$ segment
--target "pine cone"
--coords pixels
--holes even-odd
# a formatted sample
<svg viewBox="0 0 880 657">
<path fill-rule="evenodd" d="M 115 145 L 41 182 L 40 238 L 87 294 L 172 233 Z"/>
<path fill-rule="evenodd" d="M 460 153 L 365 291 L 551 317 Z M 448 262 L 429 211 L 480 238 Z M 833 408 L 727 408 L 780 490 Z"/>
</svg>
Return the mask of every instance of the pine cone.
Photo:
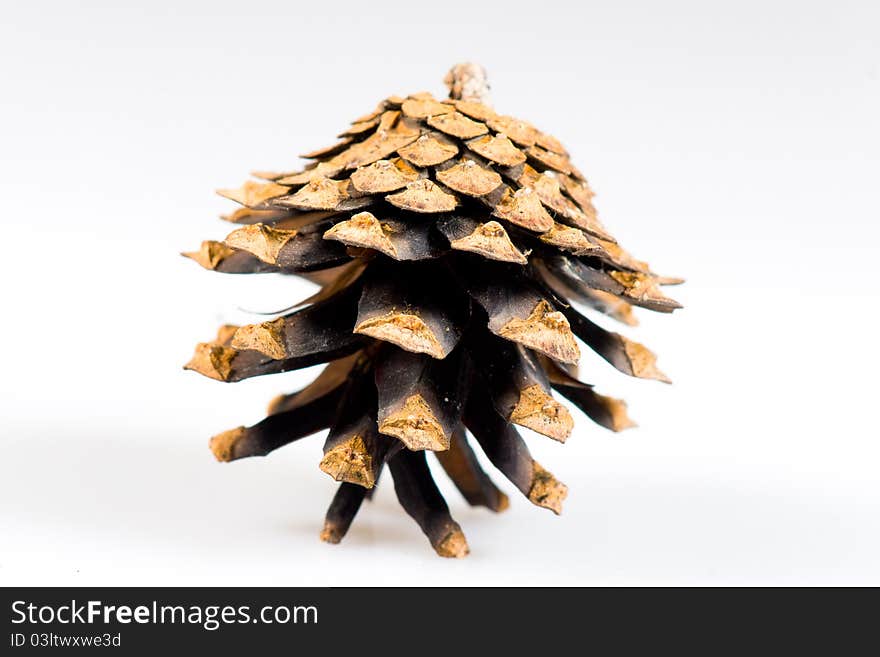
<svg viewBox="0 0 880 657">
<path fill-rule="evenodd" d="M 215 435 L 209 445 L 220 462 L 263 455 L 308 435 L 329 428 L 320 468 L 341 483 L 329 509 L 321 539 L 339 543 L 387 463 L 400 504 L 422 529 L 439 555 L 456 558 L 468 554 L 468 545 L 429 472 L 425 452 L 431 450 L 468 502 L 501 512 L 509 501 L 482 470 L 469 441 L 469 432 L 492 464 L 533 503 L 559 513 L 568 489 L 532 458 L 515 424 L 564 443 L 574 424 L 568 409 L 551 395 L 553 388 L 595 422 L 615 432 L 631 426 L 624 401 L 601 395 L 574 375 L 581 341 L 626 375 L 667 381 L 645 346 L 597 326 L 574 308 L 570 300 L 633 326 L 633 305 L 667 313 L 681 306 L 661 293 L 660 286 L 681 281 L 658 276 L 622 249 L 598 220 L 589 186 L 558 140 L 523 121 L 496 113 L 487 103 L 488 89 L 482 69 L 471 64 L 455 67 L 446 78 L 451 98 L 438 100 L 426 93 L 384 99 L 375 110 L 357 118 L 334 145 L 303 155 L 313 161 L 303 171 L 254 174 L 265 181 L 218 192 L 244 206 L 225 218 L 239 225 L 223 242 L 205 241 L 198 252 L 185 254 L 208 269 L 229 273 L 275 272 L 302 275 L 323 285 L 318 293 L 299 304 L 300 310 L 260 324 L 222 327 L 214 341 L 198 345 L 186 368 L 227 383 L 329 362 L 313 384 L 272 401 L 264 421 Z"/>
</svg>

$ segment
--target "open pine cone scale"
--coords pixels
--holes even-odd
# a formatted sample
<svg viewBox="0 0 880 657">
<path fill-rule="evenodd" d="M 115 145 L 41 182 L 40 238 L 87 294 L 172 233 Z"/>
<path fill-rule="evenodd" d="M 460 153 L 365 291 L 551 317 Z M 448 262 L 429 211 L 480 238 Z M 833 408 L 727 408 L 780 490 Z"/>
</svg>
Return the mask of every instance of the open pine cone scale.
<svg viewBox="0 0 880 657">
<path fill-rule="evenodd" d="M 416 521 L 440 556 L 463 557 L 469 549 L 429 471 L 424 453 L 431 450 L 467 501 L 500 512 L 509 501 L 484 472 L 468 439 L 473 438 L 491 463 L 533 503 L 559 513 L 567 488 L 533 459 L 514 424 L 564 443 L 575 423 L 567 407 L 552 396 L 553 389 L 598 424 L 615 432 L 632 426 L 623 401 L 601 395 L 572 374 L 583 343 L 619 370 L 634 377 L 667 380 L 646 347 L 593 323 L 570 304 L 574 301 L 629 325 L 635 324 L 633 305 L 665 313 L 681 307 L 659 289 L 680 280 L 661 277 L 622 249 L 597 218 L 592 191 L 560 142 L 526 122 L 496 113 L 486 102 L 485 76 L 477 66 L 461 65 L 446 79 L 455 97 L 439 100 L 426 93 L 387 98 L 372 112 L 357 118 L 332 146 L 304 155 L 314 161 L 301 171 L 254 174 L 265 180 L 218 192 L 243 206 L 224 219 L 240 225 L 221 242 L 206 241 L 198 252 L 185 254 L 206 268 L 227 273 L 277 273 L 303 275 L 321 285 L 320 291 L 280 318 L 250 326 L 222 326 L 214 342 L 200 344 L 186 368 L 226 382 L 329 363 L 305 389 L 274 399 L 263 422 L 223 432 L 211 439 L 211 449 L 220 462 L 265 454 L 315 432 L 329 430 L 319 468 L 341 483 L 326 516 L 322 539 L 338 543 L 387 463 L 402 507 Z"/>
</svg>

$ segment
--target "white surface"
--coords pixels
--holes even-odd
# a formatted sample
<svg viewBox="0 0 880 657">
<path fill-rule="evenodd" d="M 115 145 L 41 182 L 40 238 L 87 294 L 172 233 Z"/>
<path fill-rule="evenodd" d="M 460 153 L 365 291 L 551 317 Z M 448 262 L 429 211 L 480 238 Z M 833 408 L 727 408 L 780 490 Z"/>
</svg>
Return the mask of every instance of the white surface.
<svg viewBox="0 0 880 657">
<path fill-rule="evenodd" d="M 760 2 L 720 3 L 271 3 L 179 2 L 123 8 L 114 3 L 19 3 L 6 9 L 0 29 L 0 189 L 3 211 L 0 508 L 0 584 L 880 584 L 880 443 L 876 421 L 877 389 L 880 61 L 876 2 Z M 461 563 L 436 558 L 414 524 L 401 512 L 387 480 L 340 547 L 316 539 L 334 485 L 316 468 L 322 440 L 314 437 L 262 459 L 219 466 L 205 447 L 211 433 L 260 419 L 265 402 L 309 378 L 295 373 L 226 386 L 180 370 L 196 341 L 210 338 L 221 321 L 255 321 L 236 307 L 271 311 L 301 296 L 307 285 L 268 277 L 233 277 L 205 272 L 175 254 L 229 229 L 213 217 L 231 207 L 211 190 L 239 183 L 251 169 L 296 166 L 295 153 L 328 143 L 347 122 L 390 93 L 443 90 L 441 79 L 451 63 L 476 59 L 489 69 L 496 108 L 534 121 L 563 140 L 598 192 L 600 215 L 625 245 L 661 270 L 689 278 L 675 293 L 687 308 L 671 317 L 642 314 L 643 326 L 627 333 L 656 349 L 675 386 L 631 380 L 588 358 L 584 371 L 607 393 L 626 397 L 641 428 L 616 437 L 578 417 L 578 429 L 565 446 L 529 435 L 536 457 L 571 486 L 565 514 L 559 519 L 512 494 L 512 509 L 499 516 L 468 508 L 454 490 L 447 496 L 469 539 L 473 554 Z"/>
</svg>

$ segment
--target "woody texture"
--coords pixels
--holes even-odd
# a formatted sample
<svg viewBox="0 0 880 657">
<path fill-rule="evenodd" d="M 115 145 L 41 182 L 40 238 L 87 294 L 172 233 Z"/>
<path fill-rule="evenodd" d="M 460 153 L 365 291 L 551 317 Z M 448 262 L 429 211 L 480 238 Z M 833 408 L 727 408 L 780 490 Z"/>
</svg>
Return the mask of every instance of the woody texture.
<svg viewBox="0 0 880 657">
<path fill-rule="evenodd" d="M 327 432 L 319 468 L 340 484 L 326 514 L 321 539 L 335 544 L 344 537 L 363 502 L 387 468 L 400 503 L 442 557 L 464 557 L 470 548 L 435 483 L 426 455 L 430 452 L 469 504 L 502 512 L 510 502 L 481 465 L 488 462 L 532 503 L 559 515 L 568 488 L 533 458 L 517 427 L 522 427 L 564 443 L 573 430 L 572 406 L 603 428 L 617 432 L 632 426 L 624 401 L 603 395 L 578 377 L 576 365 L 584 347 L 594 351 L 616 369 L 635 377 L 667 381 L 647 347 L 591 321 L 586 315 L 597 311 L 629 326 L 636 325 L 633 306 L 668 314 L 680 306 L 660 290 L 681 280 L 659 276 L 623 249 L 597 218 L 591 189 L 557 138 L 491 108 L 485 71 L 474 64 L 461 64 L 447 74 L 448 99 L 424 93 L 384 99 L 374 110 L 355 119 L 333 145 L 302 155 L 311 162 L 296 172 L 258 172 L 240 188 L 218 191 L 241 206 L 223 219 L 237 225 L 222 241 L 204 241 L 199 250 L 184 254 L 208 270 L 233 274 L 272 273 L 303 276 L 321 288 L 281 317 L 247 326 L 222 326 L 214 340 L 199 344 L 186 368 L 218 381 L 230 382 L 327 363 L 320 375 L 302 390 L 274 398 L 263 421 L 222 432 L 210 439 L 210 449 L 220 462 L 264 455 L 314 433 Z"/>
</svg>

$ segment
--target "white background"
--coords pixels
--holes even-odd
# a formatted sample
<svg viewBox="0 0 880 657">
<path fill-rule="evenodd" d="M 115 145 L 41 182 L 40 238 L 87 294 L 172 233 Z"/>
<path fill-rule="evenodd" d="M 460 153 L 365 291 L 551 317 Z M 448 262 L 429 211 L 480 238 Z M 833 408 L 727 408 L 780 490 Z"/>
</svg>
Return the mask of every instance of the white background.
<svg viewBox="0 0 880 657">
<path fill-rule="evenodd" d="M 0 201 L 2 206 L 0 433 L 0 584 L 413 584 L 880 584 L 880 432 L 877 427 L 880 92 L 880 11 L 876 2 L 349 2 L 12 3 L 0 23 Z M 302 385 L 314 371 L 224 385 L 180 370 L 196 342 L 211 338 L 218 324 L 255 322 L 243 309 L 274 310 L 304 296 L 309 284 L 262 276 L 238 277 L 209 273 L 176 254 L 229 231 L 215 216 L 232 206 L 211 191 L 240 183 L 251 169 L 294 168 L 297 153 L 332 142 L 334 135 L 387 94 L 444 91 L 441 79 L 451 64 L 470 58 L 489 69 L 496 108 L 534 122 L 563 140 L 597 191 L 600 215 L 625 246 L 663 272 L 685 276 L 689 284 L 673 291 L 687 308 L 671 317 L 642 313 L 642 326 L 626 333 L 657 350 L 675 386 L 628 379 L 594 357 L 585 359 L 584 374 L 604 392 L 626 397 L 641 428 L 616 436 L 581 418 L 566 446 L 528 435 L 535 456 L 571 488 L 560 519 L 511 493 L 512 508 L 499 516 L 471 508 L 438 476 L 473 551 L 462 562 L 437 559 L 385 483 L 339 547 L 316 539 L 335 484 L 317 469 L 323 440 L 315 436 L 261 459 L 217 465 L 206 447 L 210 434 L 259 420 L 269 398 Z"/>
</svg>

